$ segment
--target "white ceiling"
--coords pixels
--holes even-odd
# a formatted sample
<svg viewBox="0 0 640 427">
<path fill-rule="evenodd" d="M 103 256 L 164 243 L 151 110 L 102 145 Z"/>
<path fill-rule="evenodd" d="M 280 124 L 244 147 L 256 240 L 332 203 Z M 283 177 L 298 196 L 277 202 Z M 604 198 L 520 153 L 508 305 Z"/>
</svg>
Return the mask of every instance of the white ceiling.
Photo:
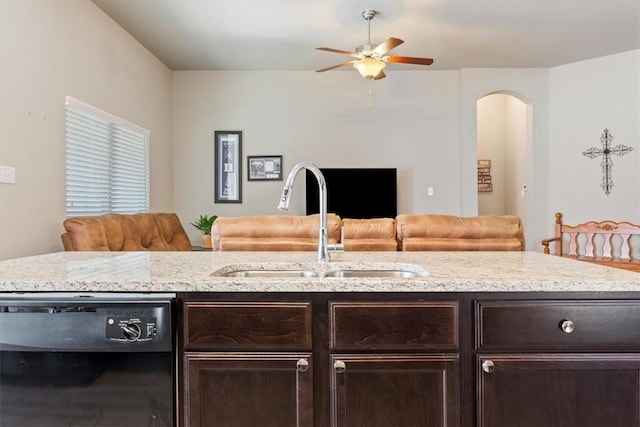
<svg viewBox="0 0 640 427">
<path fill-rule="evenodd" d="M 430 67 L 402 64 L 390 64 L 388 69 L 453 69 L 483 67 L 550 67 L 640 48 L 640 0 L 409 0 L 375 1 L 349 0 L 338 1 L 322 0 L 91 0 L 170 68 L 176 70 L 315 70 L 346 61 L 348 57 L 314 49 L 323 46 L 351 51 L 367 41 L 367 23 L 362 17 L 362 10 L 373 9 L 379 12 L 371 24 L 372 44 L 376 45 L 392 35 L 406 42 L 393 50 L 390 54 L 434 58 L 434 64 Z"/>
</svg>

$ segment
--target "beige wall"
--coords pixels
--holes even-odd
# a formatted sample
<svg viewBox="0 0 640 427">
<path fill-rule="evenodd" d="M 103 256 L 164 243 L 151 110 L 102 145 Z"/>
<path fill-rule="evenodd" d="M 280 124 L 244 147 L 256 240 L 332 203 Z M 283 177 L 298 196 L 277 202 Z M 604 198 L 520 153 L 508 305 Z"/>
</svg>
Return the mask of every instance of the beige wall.
<svg viewBox="0 0 640 427">
<path fill-rule="evenodd" d="M 640 126 L 640 49 L 615 55 L 564 65 L 550 69 L 550 129 L 554 143 L 550 145 L 549 157 L 550 173 L 549 197 L 550 201 L 549 221 L 553 221 L 553 212 L 559 211 L 563 213 L 567 223 L 574 224 L 596 219 L 624 220 L 640 224 Z M 625 145 L 634 149 L 624 156 L 612 156 L 613 165 L 612 174 L 614 185 L 610 194 L 606 195 L 600 186 L 602 180 L 601 157 L 590 159 L 581 154 L 590 147 L 602 148 L 600 137 L 606 127 L 613 136 L 612 146 Z"/>
<path fill-rule="evenodd" d="M 0 5 L 0 164 L 16 168 L 16 185 L 0 184 L 0 259 L 58 251 L 62 249 L 60 235 L 65 214 L 65 137 L 64 120 L 65 96 L 69 95 L 150 130 L 151 208 L 156 211 L 169 211 L 173 210 L 171 124 L 171 71 L 88 0 L 56 1 L 13 1 L 1 0 Z"/>
<path fill-rule="evenodd" d="M 175 143 L 175 209 L 184 224 L 204 213 L 222 215 L 281 214 L 276 208 L 284 182 L 248 182 L 246 172 L 246 155 L 283 155 L 284 175 L 295 163 L 305 160 L 312 161 L 320 167 L 394 167 L 398 169 L 398 213 L 444 213 L 457 214 L 460 210 L 458 71 L 393 71 L 387 72 L 388 78 L 372 83 L 372 108 L 368 108 L 368 82 L 354 72 L 341 71 L 321 74 L 313 72 L 257 72 L 183 71 L 173 72 L 173 139 Z M 242 204 L 214 204 L 214 134 L 216 130 L 243 130 L 243 173 Z M 304 214 L 304 179 L 300 177 L 291 197 L 291 214 Z M 196 229 L 187 225 L 192 242 L 200 241 Z M 434 196 L 428 196 L 428 187 L 434 187 Z"/>
</svg>

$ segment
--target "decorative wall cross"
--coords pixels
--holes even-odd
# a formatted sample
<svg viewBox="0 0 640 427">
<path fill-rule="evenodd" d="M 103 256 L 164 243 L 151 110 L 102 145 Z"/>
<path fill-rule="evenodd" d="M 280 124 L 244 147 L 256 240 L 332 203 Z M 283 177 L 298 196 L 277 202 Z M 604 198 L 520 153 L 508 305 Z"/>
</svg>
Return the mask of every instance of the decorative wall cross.
<svg viewBox="0 0 640 427">
<path fill-rule="evenodd" d="M 633 148 L 621 144 L 611 148 L 611 143 L 613 137 L 606 128 L 605 128 L 600 139 L 603 147 L 602 149 L 593 147 L 583 152 L 582 155 L 592 158 L 602 156 L 601 165 L 603 174 L 601 188 L 604 190 L 606 195 L 609 195 L 612 187 L 613 187 L 612 170 L 613 162 L 611 158 L 612 153 L 621 157 L 633 150 Z"/>
</svg>

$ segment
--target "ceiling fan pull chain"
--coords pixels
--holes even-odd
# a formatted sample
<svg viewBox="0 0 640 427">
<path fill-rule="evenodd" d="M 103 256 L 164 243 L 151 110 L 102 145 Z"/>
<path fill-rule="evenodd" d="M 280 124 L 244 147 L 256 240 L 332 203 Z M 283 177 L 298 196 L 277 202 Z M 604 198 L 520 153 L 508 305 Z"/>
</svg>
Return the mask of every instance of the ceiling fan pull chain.
<svg viewBox="0 0 640 427">
<path fill-rule="evenodd" d="M 372 80 L 368 80 L 368 86 L 369 84 L 368 93 L 368 108 L 370 109 L 372 106 L 372 88 L 371 84 Z"/>
</svg>

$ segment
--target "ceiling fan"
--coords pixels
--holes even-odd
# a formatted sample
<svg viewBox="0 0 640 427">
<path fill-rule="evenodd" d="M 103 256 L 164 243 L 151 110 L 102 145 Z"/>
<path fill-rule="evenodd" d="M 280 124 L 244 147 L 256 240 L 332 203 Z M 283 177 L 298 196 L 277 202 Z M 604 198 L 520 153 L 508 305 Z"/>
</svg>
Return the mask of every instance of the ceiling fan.
<svg viewBox="0 0 640 427">
<path fill-rule="evenodd" d="M 365 10 L 362 14 L 363 18 L 368 21 L 369 32 L 368 33 L 368 43 L 357 47 L 355 52 L 347 51 L 325 47 L 320 47 L 316 49 L 350 56 L 356 59 L 325 68 L 317 70 L 317 72 L 323 72 L 342 67 L 351 64 L 356 68 L 363 77 L 370 80 L 378 80 L 386 77 L 383 71 L 387 63 L 403 63 L 423 65 L 431 65 L 434 59 L 428 58 L 423 58 L 385 55 L 391 50 L 405 42 L 400 39 L 392 37 L 389 38 L 375 47 L 371 45 L 371 20 L 379 13 L 374 10 Z"/>
</svg>

